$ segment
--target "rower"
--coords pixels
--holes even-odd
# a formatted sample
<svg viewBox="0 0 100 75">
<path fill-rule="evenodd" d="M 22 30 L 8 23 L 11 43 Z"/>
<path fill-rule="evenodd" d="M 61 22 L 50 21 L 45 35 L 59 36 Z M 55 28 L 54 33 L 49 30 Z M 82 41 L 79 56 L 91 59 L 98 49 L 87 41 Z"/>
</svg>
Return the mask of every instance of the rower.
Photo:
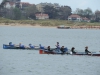
<svg viewBox="0 0 100 75">
<path fill-rule="evenodd" d="M 87 54 L 92 52 L 88 51 L 88 46 L 85 47 L 85 53 Z"/>
<path fill-rule="evenodd" d="M 27 48 L 25 46 L 20 43 L 19 42 L 19 47 L 25 49 L 23 48 Z"/>
<path fill-rule="evenodd" d="M 47 50 L 50 52 L 54 51 L 50 49 L 50 46 L 49 47 L 48 45 Z"/>
<path fill-rule="evenodd" d="M 58 48 L 56 49 L 60 49 L 59 41 L 58 43 L 57 41 L 57 45 L 54 45 Z"/>
<path fill-rule="evenodd" d="M 15 45 L 11 43 L 13 42 L 9 42 L 9 46 L 13 46 Z"/>
<path fill-rule="evenodd" d="M 75 49 L 74 51 L 75 48 L 73 46 L 71 50 L 72 54 L 76 54 Z"/>
<path fill-rule="evenodd" d="M 31 45 L 33 44 L 29 44 L 30 49 L 31 48 L 33 48 L 35 47 Z"/>
<path fill-rule="evenodd" d="M 40 44 L 39 43 L 40 49 L 45 49 L 44 46 L 43 46 Z"/>
<path fill-rule="evenodd" d="M 62 54 L 64 54 L 65 50 L 64 51 L 64 46 L 62 46 L 60 50 L 61 50 Z"/>
</svg>

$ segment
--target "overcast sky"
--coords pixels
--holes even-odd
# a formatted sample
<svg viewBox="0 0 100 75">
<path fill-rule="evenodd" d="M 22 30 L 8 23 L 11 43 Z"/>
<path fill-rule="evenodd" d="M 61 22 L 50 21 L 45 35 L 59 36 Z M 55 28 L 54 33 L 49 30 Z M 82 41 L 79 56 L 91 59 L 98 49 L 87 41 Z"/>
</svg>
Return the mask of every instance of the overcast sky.
<svg viewBox="0 0 100 75">
<path fill-rule="evenodd" d="M 100 0 L 21 0 L 21 2 L 28 2 L 32 4 L 38 4 L 42 2 L 54 3 L 58 3 L 60 5 L 67 5 L 71 7 L 73 12 L 74 11 L 75 11 L 76 8 L 84 9 L 88 8 L 88 7 L 92 9 L 93 12 L 98 9 L 99 11 L 100 9 Z M 1 3 L 2 0 L 0 0 Z"/>
</svg>

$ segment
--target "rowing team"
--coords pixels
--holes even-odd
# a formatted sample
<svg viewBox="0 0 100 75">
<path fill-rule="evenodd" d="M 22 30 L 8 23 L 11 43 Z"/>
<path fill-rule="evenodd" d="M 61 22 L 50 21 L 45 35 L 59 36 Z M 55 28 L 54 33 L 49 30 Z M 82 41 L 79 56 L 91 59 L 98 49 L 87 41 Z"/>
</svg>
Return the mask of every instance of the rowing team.
<svg viewBox="0 0 100 75">
<path fill-rule="evenodd" d="M 56 46 L 55 44 L 56 48 L 56 49 L 60 50 L 62 53 L 63 54 L 67 51 L 69 50 L 66 48 L 65 49 L 63 45 L 61 48 L 58 41 Z M 72 47 L 71 50 L 70 54 L 76 54 L 78 52 L 76 52 L 74 47 Z M 92 53 L 88 50 L 88 46 L 86 46 L 85 49 L 85 53 L 87 54 Z M 47 50 L 51 52 L 54 51 L 50 49 L 50 46 L 49 47 L 48 45 Z"/>
<path fill-rule="evenodd" d="M 20 43 L 19 44 L 19 45 L 12 44 L 12 42 L 9 42 L 10 47 L 11 46 L 24 48 L 31 48 L 40 47 L 40 49 L 46 49 L 44 48 L 46 47 L 42 46 L 41 45 L 40 43 L 39 46 L 35 46 L 31 44 L 30 43 L 28 47 L 23 45 Z M 57 42 L 57 45 L 55 45 L 57 49 L 60 49 L 62 53 L 64 53 L 69 50 L 66 48 L 65 50 L 64 46 L 60 47 L 59 42 Z M 86 55 L 87 54 L 92 52 L 88 51 L 88 47 L 86 45 L 85 50 Z M 73 46 L 71 50 L 72 54 L 75 54 L 76 53 L 74 49 L 75 49 Z M 48 46 L 47 49 L 48 51 L 52 51 L 50 48 L 50 46 Z"/>
<path fill-rule="evenodd" d="M 12 44 L 12 42 L 9 42 L 9 46 L 17 47 L 24 48 L 33 48 L 38 47 L 40 46 L 34 46 L 36 45 L 29 44 L 29 46 L 22 45 L 20 42 L 19 45 Z"/>
</svg>

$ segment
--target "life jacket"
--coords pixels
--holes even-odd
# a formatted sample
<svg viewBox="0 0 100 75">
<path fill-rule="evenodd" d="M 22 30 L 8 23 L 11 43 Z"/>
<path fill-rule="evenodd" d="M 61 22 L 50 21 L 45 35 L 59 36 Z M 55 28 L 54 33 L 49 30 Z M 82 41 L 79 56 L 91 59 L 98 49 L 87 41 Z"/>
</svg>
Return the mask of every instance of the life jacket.
<svg viewBox="0 0 100 75">
<path fill-rule="evenodd" d="M 23 45 L 18 46 L 21 48 L 25 48 L 25 46 Z"/>
<path fill-rule="evenodd" d="M 40 46 L 42 45 L 40 44 L 39 43 L 40 49 L 44 49 L 44 46 Z"/>
<path fill-rule="evenodd" d="M 15 45 L 11 43 L 13 42 L 9 42 L 9 46 L 13 46 Z"/>
<path fill-rule="evenodd" d="M 30 45 L 30 48 L 34 48 L 34 46 Z"/>
</svg>

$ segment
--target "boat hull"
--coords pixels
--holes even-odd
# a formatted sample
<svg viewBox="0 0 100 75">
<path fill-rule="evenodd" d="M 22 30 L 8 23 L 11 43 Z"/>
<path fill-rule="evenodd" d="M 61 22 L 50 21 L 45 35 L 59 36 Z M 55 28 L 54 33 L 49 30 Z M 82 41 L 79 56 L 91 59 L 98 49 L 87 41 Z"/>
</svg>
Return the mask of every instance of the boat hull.
<svg viewBox="0 0 100 75">
<path fill-rule="evenodd" d="M 56 27 L 59 29 L 70 29 L 70 27 Z"/>
<path fill-rule="evenodd" d="M 20 49 L 33 50 L 39 50 L 41 48 L 28 48 L 27 46 L 27 48 L 15 46 L 12 46 L 3 44 L 3 49 Z"/>
<path fill-rule="evenodd" d="M 66 52 L 63 54 L 71 55 L 76 55 L 83 56 L 81 55 L 86 56 L 84 55 L 89 56 L 100 56 L 100 52 L 92 52 L 91 54 L 87 54 L 84 52 L 78 52 L 75 54 L 70 54 L 70 52 Z M 61 52 L 59 53 L 55 52 L 51 52 L 43 50 L 39 50 L 39 54 L 62 54 Z"/>
</svg>

